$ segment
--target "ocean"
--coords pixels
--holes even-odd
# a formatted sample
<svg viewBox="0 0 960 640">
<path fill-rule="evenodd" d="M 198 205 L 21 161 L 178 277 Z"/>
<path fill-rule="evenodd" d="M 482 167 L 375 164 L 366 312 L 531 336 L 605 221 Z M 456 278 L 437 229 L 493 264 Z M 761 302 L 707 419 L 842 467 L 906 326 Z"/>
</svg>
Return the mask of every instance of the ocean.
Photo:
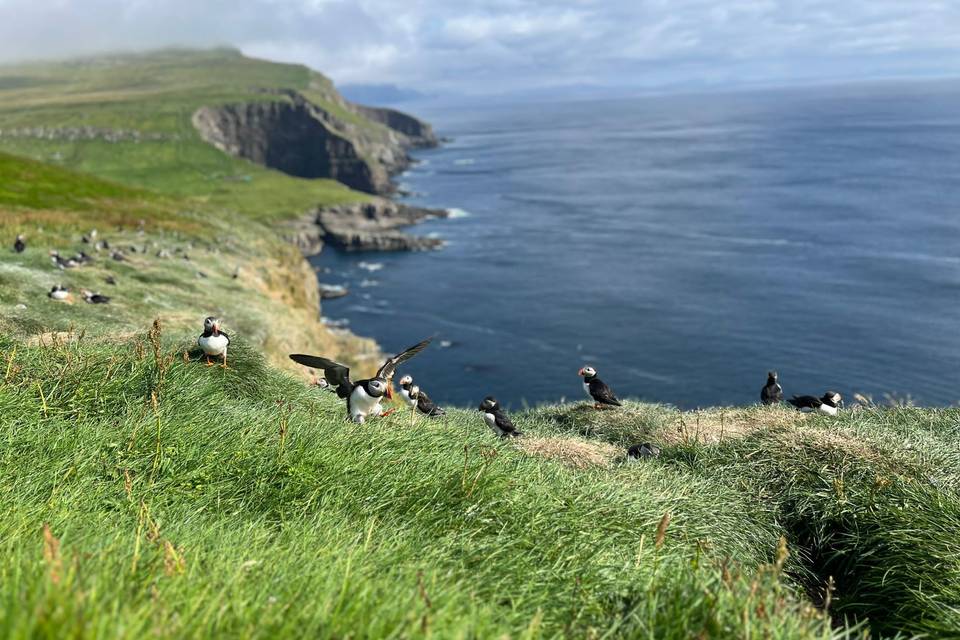
<svg viewBox="0 0 960 640">
<path fill-rule="evenodd" d="M 438 341 L 405 369 L 439 402 L 466 406 L 492 394 L 511 407 L 584 399 L 578 368 L 590 363 L 620 396 L 688 408 L 756 403 L 768 369 L 778 369 L 785 394 L 861 393 L 882 402 L 888 394 L 929 406 L 960 402 L 960 83 L 941 82 L 539 104 L 408 106 L 452 141 L 437 149 L 417 152 L 418 164 L 398 178 L 411 204 L 451 209 L 455 216 L 410 228 L 411 233 L 440 235 L 448 244 L 437 252 L 344 254 L 328 248 L 314 259 L 324 282 L 348 285 L 349 296 L 322 304 L 325 317 L 348 320 L 351 331 L 374 338 L 387 350 L 400 349 L 433 334 Z"/>
</svg>

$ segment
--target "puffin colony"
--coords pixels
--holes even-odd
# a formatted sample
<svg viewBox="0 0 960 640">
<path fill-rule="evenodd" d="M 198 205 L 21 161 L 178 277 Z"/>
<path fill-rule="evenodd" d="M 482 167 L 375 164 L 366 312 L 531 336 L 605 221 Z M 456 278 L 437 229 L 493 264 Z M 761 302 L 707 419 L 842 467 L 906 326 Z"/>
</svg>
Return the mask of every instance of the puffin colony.
<svg viewBox="0 0 960 640">
<path fill-rule="evenodd" d="M 288 356 L 294 361 L 311 369 L 313 384 L 323 390 L 333 392 L 346 403 L 346 416 L 355 423 L 362 424 L 369 418 L 389 416 L 395 409 L 385 410 L 381 403 L 383 398 L 392 399 L 394 374 L 399 366 L 422 352 L 433 340 L 428 338 L 387 359 L 371 379 L 351 380 L 349 367 L 323 356 L 296 354 Z M 411 424 L 415 424 L 418 415 L 428 418 L 442 418 L 445 412 L 408 373 L 399 379 L 401 401 L 410 412 Z M 221 368 L 228 368 L 229 335 L 222 330 L 220 319 L 211 316 L 203 320 L 203 331 L 196 341 L 208 367 L 215 365 L 212 359 L 219 359 Z M 592 402 L 595 410 L 614 410 L 624 405 L 610 386 L 601 380 L 594 366 L 584 366 L 578 371 L 586 395 Z M 485 423 L 500 439 L 523 436 L 494 396 L 486 396 L 478 407 Z M 787 402 L 798 410 L 836 416 L 843 407 L 842 395 L 834 391 L 828 391 L 820 397 L 811 395 L 793 396 Z M 50 262 L 61 271 L 77 269 L 93 262 L 95 258 L 82 251 L 71 257 L 64 257 L 56 250 L 49 250 Z M 783 401 L 783 391 L 776 371 L 768 371 L 766 383 L 759 393 L 762 405 L 780 405 Z M 107 240 L 97 240 L 97 231 L 93 230 L 81 238 L 97 252 L 108 251 L 114 261 L 123 261 L 127 259 L 123 251 L 111 248 Z M 645 442 L 628 447 L 625 459 L 633 461 L 659 456 L 661 450 L 656 444 Z M 72 303 L 71 290 L 62 283 L 53 285 L 46 295 L 51 301 Z M 79 292 L 86 303 L 93 304 L 110 304 L 111 297 L 81 287 Z M 25 253 L 29 247 L 23 234 L 16 236 L 12 248 L 15 254 Z M 104 281 L 111 286 L 117 286 L 116 278 L 109 274 Z M 313 370 L 323 371 L 323 378 L 317 377 Z M 238 266 L 232 276 L 235 280 L 240 274 Z M 129 251 L 138 253 L 138 248 L 130 245 Z M 205 275 L 197 271 L 198 277 Z"/>
<path fill-rule="evenodd" d="M 392 399 L 392 380 L 398 366 L 421 352 L 433 341 L 428 338 L 387 359 L 373 378 L 351 381 L 349 367 L 325 357 L 305 354 L 293 354 L 289 356 L 293 361 L 311 368 L 314 386 L 333 391 L 346 402 L 347 418 L 361 425 L 369 418 L 388 416 L 394 409 L 384 410 L 381 404 L 383 398 Z M 413 379 L 412 375 L 406 374 L 399 379 L 400 395 L 403 403 L 410 411 L 412 425 L 418 414 L 431 418 L 443 417 L 445 413 Z M 592 402 L 595 410 L 615 409 L 624 405 L 612 388 L 600 379 L 594 366 L 584 366 L 577 374 L 583 378 L 583 389 Z M 494 396 L 486 396 L 478 407 L 485 424 L 500 438 L 518 437 L 523 436 Z M 795 396 L 787 402 L 804 412 L 820 412 L 834 417 L 842 406 L 842 399 L 839 393 L 828 391 L 820 398 L 813 396 Z M 760 394 L 761 403 L 765 405 L 780 405 L 784 396 L 776 371 L 770 371 Z M 660 447 L 653 443 L 645 442 L 629 447 L 626 458 L 629 462 L 660 456 Z M 204 336 L 209 329 L 209 322 L 215 319 L 207 318 Z M 322 379 L 315 375 L 314 369 L 323 371 Z"/>
</svg>

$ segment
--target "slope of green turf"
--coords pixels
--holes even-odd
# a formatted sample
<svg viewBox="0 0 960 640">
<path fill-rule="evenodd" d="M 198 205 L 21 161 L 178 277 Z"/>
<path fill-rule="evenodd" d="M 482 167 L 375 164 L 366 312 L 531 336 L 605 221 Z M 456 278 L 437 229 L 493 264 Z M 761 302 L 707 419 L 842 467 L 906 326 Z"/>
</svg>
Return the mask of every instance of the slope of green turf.
<svg viewBox="0 0 960 640">
<path fill-rule="evenodd" d="M 332 180 L 309 180 L 292 177 L 222 153 L 202 140 L 191 124 L 191 115 L 201 106 L 279 99 L 262 89 L 292 89 L 301 91 L 320 106 L 369 136 L 389 136 L 383 126 L 344 109 L 329 80 L 306 67 L 251 59 L 229 48 L 208 51 L 176 50 L 98 57 L 74 61 L 0 67 L 0 150 L 101 176 L 119 183 L 150 189 L 159 193 L 197 199 L 197 204 L 267 220 L 296 216 L 312 206 L 362 200 L 369 197 Z M 85 127 L 98 133 L 92 136 L 77 132 Z M 131 131 L 141 136 L 132 140 Z"/>
<path fill-rule="evenodd" d="M 861 637 L 870 622 L 876 637 L 926 633 L 945 638 L 959 627 L 960 559 L 956 410 L 863 409 L 834 420 L 763 408 L 680 414 L 667 408 L 629 403 L 622 411 L 598 413 L 576 405 L 547 407 L 515 416 L 525 438 L 500 442 L 473 411 L 452 410 L 446 418 L 412 424 L 404 411 L 359 427 L 345 422 L 342 402 L 270 369 L 240 335 L 235 339 L 231 369 L 202 366 L 190 335 L 163 335 L 156 330 L 117 342 L 66 337 L 33 347 L 4 338 L 0 344 L 0 487 L 0 633 L 8 637 L 143 637 L 276 636 L 363 637 L 730 637 L 808 638 Z M 620 445 L 643 438 L 664 443 L 663 456 L 642 464 L 623 464 Z M 829 616 L 810 603 L 822 599 L 828 574 L 835 576 Z M 711 424 L 726 421 L 722 442 Z"/>
<path fill-rule="evenodd" d="M 197 209 L 195 202 L 118 184 L 67 169 L 0 153 L 0 314 L 7 329 L 24 338 L 78 327 L 94 335 L 125 333 L 141 329 L 145 320 L 158 316 L 173 328 L 200 328 L 203 316 L 217 315 L 265 351 L 274 363 L 286 364 L 290 348 L 329 350 L 356 364 L 364 363 L 363 355 L 377 353 L 370 343 L 347 334 L 334 335 L 317 320 L 319 302 L 315 276 L 296 248 L 279 238 L 275 229 L 250 216 L 234 215 L 208 204 Z M 76 269 L 58 270 L 48 255 L 55 250 L 67 258 L 84 250 L 94 261 Z M 111 296 L 110 305 L 86 305 L 78 293 L 82 287 Z M 57 283 L 74 291 L 71 301 L 54 302 L 45 295 Z M 99 240 L 107 241 L 111 249 L 99 251 L 81 239 L 95 229 Z M 26 236 L 27 250 L 17 255 L 10 248 L 17 234 Z M 113 260 L 112 251 L 121 251 L 124 260 Z M 107 277 L 115 278 L 116 285 L 106 284 Z"/>
</svg>

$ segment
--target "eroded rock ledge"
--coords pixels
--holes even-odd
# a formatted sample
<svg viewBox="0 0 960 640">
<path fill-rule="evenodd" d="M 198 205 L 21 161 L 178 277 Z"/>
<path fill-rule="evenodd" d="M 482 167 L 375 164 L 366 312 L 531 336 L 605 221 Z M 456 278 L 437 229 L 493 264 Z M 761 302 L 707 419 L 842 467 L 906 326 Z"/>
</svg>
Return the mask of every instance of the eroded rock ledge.
<svg viewBox="0 0 960 640">
<path fill-rule="evenodd" d="M 447 217 L 449 212 L 441 209 L 431 209 L 409 206 L 381 198 L 376 198 L 369 202 L 357 203 L 318 208 L 290 225 L 287 235 L 306 256 L 318 254 L 325 243 L 350 251 L 411 251 L 438 249 L 443 243 L 442 239 L 404 233 L 400 228 L 416 224 L 430 218 Z"/>
</svg>

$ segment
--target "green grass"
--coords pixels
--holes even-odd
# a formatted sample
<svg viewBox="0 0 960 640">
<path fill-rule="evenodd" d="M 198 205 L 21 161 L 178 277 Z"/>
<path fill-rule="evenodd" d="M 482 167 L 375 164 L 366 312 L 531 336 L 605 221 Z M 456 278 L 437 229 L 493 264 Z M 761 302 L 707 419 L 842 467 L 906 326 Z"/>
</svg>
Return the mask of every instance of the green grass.
<svg viewBox="0 0 960 640">
<path fill-rule="evenodd" d="M 913 636 L 948 637 L 958 628 L 960 572 L 957 436 L 960 411 L 867 408 L 831 420 L 760 408 L 681 414 L 664 407 L 629 403 L 623 411 L 598 413 L 576 405 L 546 407 L 515 415 L 527 438 L 505 442 L 494 438 L 474 411 L 452 410 L 447 418 L 411 425 L 405 412 L 358 427 L 345 421 L 342 402 L 270 368 L 242 335 L 237 335 L 229 370 L 198 363 L 191 334 L 153 334 L 115 341 L 71 337 L 32 347 L 5 337 L 0 342 L 0 414 L 6 417 L 0 436 L 0 634 L 9 637 L 180 637 L 312 635 L 322 637 L 487 637 L 804 638 Z M 642 439 L 664 443 L 662 458 L 637 465 L 622 464 L 621 445 Z M 829 574 L 836 579 L 828 614 L 818 607 Z M 588 465 L 564 447 L 596 454 Z"/>
<path fill-rule="evenodd" d="M 122 140 L 45 138 L 0 135 L 0 151 L 55 164 L 161 194 L 195 199 L 195 206 L 234 213 L 266 221 L 292 218 L 315 206 L 363 200 L 370 198 L 332 180 L 295 178 L 222 153 L 202 140 L 191 124 L 191 115 L 201 106 L 281 99 L 261 92 L 263 88 L 304 90 L 315 103 L 374 140 L 390 135 L 383 126 L 347 110 L 332 98 L 336 94 L 329 80 L 303 66 L 282 64 L 246 58 L 233 50 L 223 49 L 210 51 L 172 50 L 146 54 L 98 57 L 79 61 L 0 67 L 0 131 L 36 127 L 63 128 L 88 126 L 108 130 L 137 131 L 145 135 L 161 135 L 161 139 Z"/>
<path fill-rule="evenodd" d="M 11 329 L 23 337 L 79 327 L 93 334 L 126 334 L 141 329 L 145 319 L 160 317 L 173 328 L 199 328 L 205 315 L 217 315 L 264 350 L 275 363 L 287 364 L 286 353 L 298 344 L 339 352 L 346 359 L 362 365 L 364 354 L 374 355 L 372 344 L 348 335 L 333 335 L 317 321 L 318 298 L 315 277 L 298 252 L 255 216 L 234 215 L 209 203 L 196 209 L 194 202 L 121 185 L 62 168 L 0 153 L 0 239 L 0 312 Z M 45 295 L 54 284 L 63 284 L 75 292 L 84 287 L 113 297 L 110 305 L 85 305 L 77 294 L 71 303 L 54 302 Z M 69 257 L 82 250 L 94 256 L 93 264 L 61 272 L 49 260 L 50 249 Z M 80 238 L 93 229 L 128 258 L 120 263 L 112 259 L 109 251 L 97 252 Z M 27 236 L 27 250 L 20 255 L 8 250 L 17 233 Z M 109 275 L 117 279 L 116 287 L 104 283 Z M 172 257 L 159 257 L 162 250 Z"/>
</svg>

